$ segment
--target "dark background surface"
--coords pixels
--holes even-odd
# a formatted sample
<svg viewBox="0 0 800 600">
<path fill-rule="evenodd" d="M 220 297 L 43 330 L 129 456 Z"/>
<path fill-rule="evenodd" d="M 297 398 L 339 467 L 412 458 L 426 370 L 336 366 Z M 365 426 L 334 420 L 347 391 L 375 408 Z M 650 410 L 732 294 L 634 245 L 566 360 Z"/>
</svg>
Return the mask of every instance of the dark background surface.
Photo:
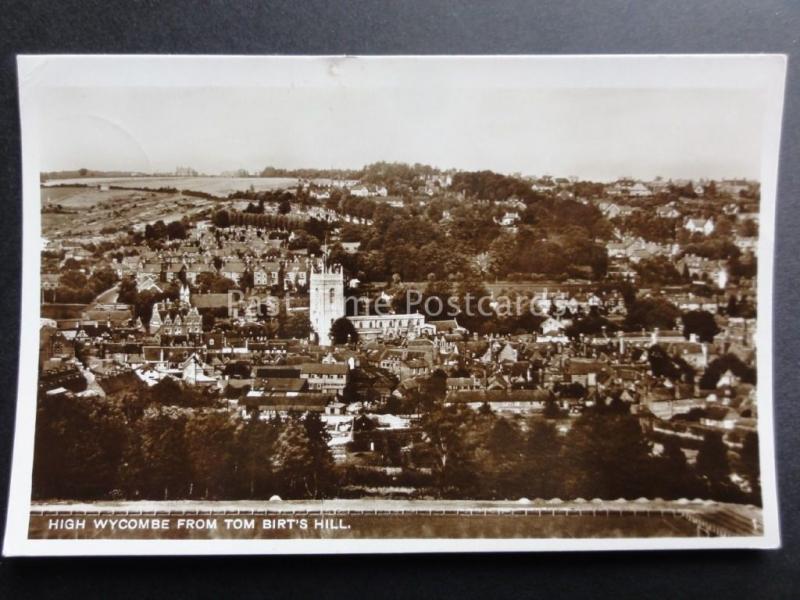
<svg viewBox="0 0 800 600">
<path fill-rule="evenodd" d="M 790 54 L 778 193 L 774 303 L 775 421 L 783 549 L 776 551 L 706 551 L 588 554 L 202 558 L 196 559 L 5 559 L 0 562 L 0 598 L 76 597 L 131 598 L 162 597 L 426 597 L 611 597 L 800 598 L 800 556 L 795 518 L 798 508 L 798 364 L 800 344 L 797 334 L 800 263 L 798 156 L 800 152 L 800 83 L 797 52 L 800 41 L 800 2 L 715 0 L 700 3 L 671 0 L 641 1 L 607 0 L 532 2 L 385 1 L 381 2 L 258 2 L 238 0 L 197 2 L 41 1 L 14 2 L 0 1 L 0 189 L 3 211 L 0 220 L 0 341 L 0 512 L 5 513 L 12 444 L 18 344 L 21 249 L 20 155 L 15 53 L 341 54 L 537 54 L 773 52 Z"/>
</svg>

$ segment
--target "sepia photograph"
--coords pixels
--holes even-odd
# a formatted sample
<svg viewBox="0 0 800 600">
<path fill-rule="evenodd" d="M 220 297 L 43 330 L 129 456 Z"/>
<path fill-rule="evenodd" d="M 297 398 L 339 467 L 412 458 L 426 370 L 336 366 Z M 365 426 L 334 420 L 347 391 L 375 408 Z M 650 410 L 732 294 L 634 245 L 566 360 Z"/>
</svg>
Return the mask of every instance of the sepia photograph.
<svg viewBox="0 0 800 600">
<path fill-rule="evenodd" d="M 22 122 L 24 239 L 23 304 L 15 448 L 5 554 L 90 554 L 320 553 L 705 548 L 770 548 L 779 546 L 772 431 L 772 274 L 774 218 L 785 61 L 783 55 L 701 56 L 250 57 L 24 56 L 18 60 Z"/>
</svg>

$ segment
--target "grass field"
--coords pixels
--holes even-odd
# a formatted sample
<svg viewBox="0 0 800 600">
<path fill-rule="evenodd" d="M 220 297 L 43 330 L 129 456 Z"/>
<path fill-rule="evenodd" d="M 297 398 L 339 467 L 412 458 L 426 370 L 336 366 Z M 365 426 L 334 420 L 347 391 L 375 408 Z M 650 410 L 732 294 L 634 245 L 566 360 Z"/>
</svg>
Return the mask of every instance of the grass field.
<svg viewBox="0 0 800 600">
<path fill-rule="evenodd" d="M 46 188 L 41 187 L 42 215 L 42 233 L 47 238 L 63 236 L 92 235 L 108 229 L 124 230 L 132 225 L 152 223 L 160 219 L 166 222 L 180 219 L 185 215 L 190 216 L 215 204 L 214 200 L 184 196 L 180 194 L 121 190 L 102 191 L 96 188 L 72 187 Z M 59 205 L 62 209 L 55 213 L 53 209 Z"/>
</svg>

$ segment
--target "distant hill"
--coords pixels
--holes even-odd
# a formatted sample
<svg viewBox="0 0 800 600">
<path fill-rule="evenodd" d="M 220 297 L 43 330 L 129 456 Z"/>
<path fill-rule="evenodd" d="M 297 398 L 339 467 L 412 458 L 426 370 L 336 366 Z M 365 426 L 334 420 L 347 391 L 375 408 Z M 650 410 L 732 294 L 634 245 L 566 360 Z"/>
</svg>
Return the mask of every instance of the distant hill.
<svg viewBox="0 0 800 600">
<path fill-rule="evenodd" d="M 132 171 L 107 171 L 85 169 L 71 170 L 43 172 L 39 175 L 42 182 L 54 179 L 100 178 L 111 177 L 151 176 L 151 174 Z"/>
</svg>

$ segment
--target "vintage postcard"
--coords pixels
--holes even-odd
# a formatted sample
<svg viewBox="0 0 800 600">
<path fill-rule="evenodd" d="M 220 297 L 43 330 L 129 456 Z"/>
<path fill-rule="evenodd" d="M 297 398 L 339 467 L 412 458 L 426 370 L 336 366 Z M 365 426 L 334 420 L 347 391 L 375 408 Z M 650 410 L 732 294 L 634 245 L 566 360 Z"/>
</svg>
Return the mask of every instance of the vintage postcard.
<svg viewBox="0 0 800 600">
<path fill-rule="evenodd" d="M 780 546 L 772 430 L 772 277 L 777 171 L 786 59 L 777 55 L 691 56 L 253 57 L 195 56 L 20 56 L 18 62 L 22 127 L 24 247 L 20 356 L 13 469 L 4 550 L 5 555 L 356 553 L 721 548 L 774 548 Z"/>
</svg>

